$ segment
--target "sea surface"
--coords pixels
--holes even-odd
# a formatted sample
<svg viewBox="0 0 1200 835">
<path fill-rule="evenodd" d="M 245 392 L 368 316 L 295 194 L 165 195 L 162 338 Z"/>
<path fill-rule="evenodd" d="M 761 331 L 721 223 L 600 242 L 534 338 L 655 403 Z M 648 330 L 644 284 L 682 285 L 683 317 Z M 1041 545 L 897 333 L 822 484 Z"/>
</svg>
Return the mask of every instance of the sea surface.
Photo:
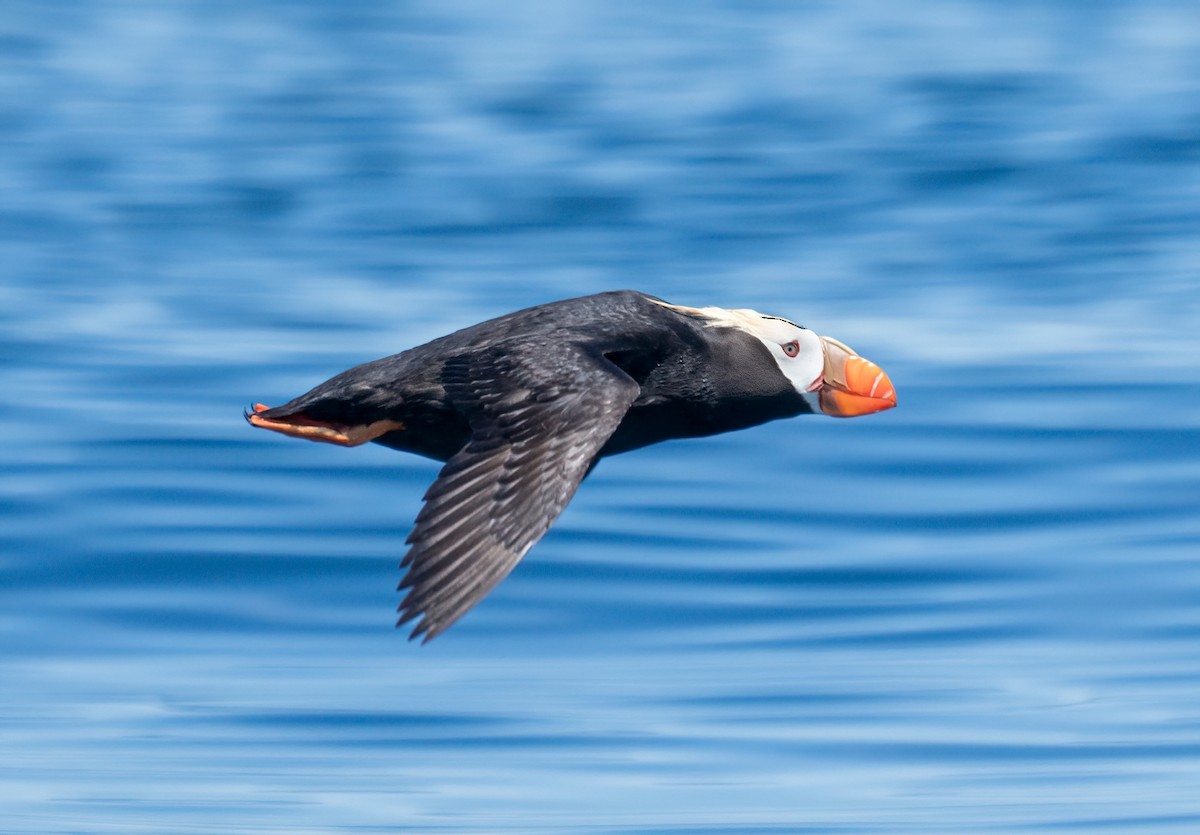
<svg viewBox="0 0 1200 835">
<path fill-rule="evenodd" d="M 393 2 L 6 1 L 0 11 L 0 833 L 669 833 L 678 834 L 1200 833 L 1200 13 L 1187 2 Z M 553 528 L 509 578 L 449 632 L 424 647 L 393 627 L 402 544 L 438 464 L 373 445 L 346 450 L 250 429 L 241 414 L 251 402 L 281 403 L 341 370 L 525 305 L 626 286 L 684 304 L 759 308 L 843 340 L 888 370 L 900 396 L 896 410 L 847 422 L 809 416 L 710 439 L 665 444 L 604 461 Z"/>
</svg>

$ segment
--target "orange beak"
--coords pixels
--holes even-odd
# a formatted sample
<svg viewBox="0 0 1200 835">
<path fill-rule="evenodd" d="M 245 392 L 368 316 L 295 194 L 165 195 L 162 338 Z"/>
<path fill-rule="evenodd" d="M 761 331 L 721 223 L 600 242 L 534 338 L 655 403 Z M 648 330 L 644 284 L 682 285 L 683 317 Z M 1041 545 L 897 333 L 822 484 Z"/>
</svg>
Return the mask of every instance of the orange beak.
<svg viewBox="0 0 1200 835">
<path fill-rule="evenodd" d="M 837 417 L 852 417 L 874 413 L 895 407 L 897 403 L 894 387 L 886 374 L 875 364 L 858 355 L 846 345 L 829 337 L 821 336 L 825 357 L 823 381 L 819 387 L 819 400 L 821 409 L 825 414 Z"/>
</svg>

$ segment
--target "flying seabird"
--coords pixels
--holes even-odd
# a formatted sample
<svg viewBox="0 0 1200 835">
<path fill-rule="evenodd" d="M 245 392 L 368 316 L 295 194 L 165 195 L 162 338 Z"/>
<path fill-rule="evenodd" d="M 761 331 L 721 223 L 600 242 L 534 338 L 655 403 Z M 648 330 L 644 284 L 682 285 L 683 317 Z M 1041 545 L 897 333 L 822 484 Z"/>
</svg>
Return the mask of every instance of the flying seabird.
<svg viewBox="0 0 1200 835">
<path fill-rule="evenodd" d="M 245 416 L 251 425 L 308 440 L 353 447 L 370 441 L 444 462 L 407 539 L 399 625 L 419 618 L 410 637 L 429 640 L 447 629 L 498 584 L 549 528 L 599 459 L 670 439 L 708 436 L 810 412 L 848 418 L 893 408 L 897 398 L 887 374 L 842 343 L 784 319 L 750 310 L 673 305 L 645 293 L 623 290 L 543 304 L 477 324 L 403 352 L 351 368 L 279 407 L 257 404 Z"/>
</svg>

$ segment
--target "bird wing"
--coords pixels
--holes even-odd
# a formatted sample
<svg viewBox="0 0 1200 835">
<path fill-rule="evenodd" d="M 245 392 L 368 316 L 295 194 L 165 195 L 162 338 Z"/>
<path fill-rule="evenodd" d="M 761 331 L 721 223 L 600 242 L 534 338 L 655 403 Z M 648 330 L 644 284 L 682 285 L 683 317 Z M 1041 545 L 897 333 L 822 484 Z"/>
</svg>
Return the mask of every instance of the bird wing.
<svg viewBox="0 0 1200 835">
<path fill-rule="evenodd" d="M 614 432 L 640 390 L 636 382 L 606 358 L 573 343 L 540 341 L 493 345 L 486 351 L 451 358 L 441 376 L 449 400 L 468 420 L 472 437 L 467 445 L 450 458 L 427 493 L 407 543 L 411 546 L 400 567 L 409 569 L 399 587 L 411 589 L 400 605 L 400 625 L 421 616 L 410 637 L 430 640 L 454 623 L 503 579 L 566 507 L 602 446 Z"/>
</svg>

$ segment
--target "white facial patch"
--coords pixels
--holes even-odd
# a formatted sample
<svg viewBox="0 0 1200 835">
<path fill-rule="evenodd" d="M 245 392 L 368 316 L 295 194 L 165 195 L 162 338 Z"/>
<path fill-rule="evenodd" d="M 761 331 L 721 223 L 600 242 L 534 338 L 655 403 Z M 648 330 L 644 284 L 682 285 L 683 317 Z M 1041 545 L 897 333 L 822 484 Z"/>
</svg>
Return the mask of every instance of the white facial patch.
<svg viewBox="0 0 1200 835">
<path fill-rule="evenodd" d="M 801 395 L 807 395 L 820 385 L 824 369 L 824 351 L 819 335 L 783 320 L 759 317 L 761 325 L 749 331 L 763 342 L 783 373 Z M 793 343 L 797 345 L 793 348 L 787 347 Z M 794 350 L 795 356 L 790 355 Z"/>
<path fill-rule="evenodd" d="M 756 337 L 762 342 L 797 392 L 816 404 L 816 395 L 809 393 L 819 386 L 823 374 L 825 361 L 824 350 L 820 337 L 812 331 L 800 327 L 782 318 L 765 315 L 751 309 L 725 309 L 717 307 L 694 308 L 656 302 L 665 307 L 685 314 L 704 318 L 709 327 L 729 327 L 736 328 Z M 788 348 L 793 342 L 796 347 Z"/>
</svg>

